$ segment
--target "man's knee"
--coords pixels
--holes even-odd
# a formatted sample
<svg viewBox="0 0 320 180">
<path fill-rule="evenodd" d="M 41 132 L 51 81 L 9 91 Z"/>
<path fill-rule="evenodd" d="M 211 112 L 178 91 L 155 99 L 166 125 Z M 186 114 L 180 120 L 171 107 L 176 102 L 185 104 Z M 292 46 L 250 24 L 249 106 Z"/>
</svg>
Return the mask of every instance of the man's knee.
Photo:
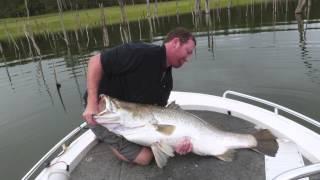
<svg viewBox="0 0 320 180">
<path fill-rule="evenodd" d="M 136 164 L 144 166 L 150 164 L 153 158 L 153 154 L 151 150 L 149 148 L 145 147 L 143 147 L 140 151 L 137 156 L 132 162 Z M 118 151 L 115 148 L 111 147 L 111 149 L 118 159 L 128 162 L 130 162 L 129 160 Z"/>
<path fill-rule="evenodd" d="M 129 162 L 130 161 L 119 152 L 119 151 L 112 147 L 110 147 L 115 156 L 119 159 L 125 161 Z"/>
<path fill-rule="evenodd" d="M 133 162 L 139 165 L 144 165 L 142 166 L 149 165 L 153 158 L 153 154 L 150 148 L 143 147 L 140 152 L 137 156 Z"/>
</svg>

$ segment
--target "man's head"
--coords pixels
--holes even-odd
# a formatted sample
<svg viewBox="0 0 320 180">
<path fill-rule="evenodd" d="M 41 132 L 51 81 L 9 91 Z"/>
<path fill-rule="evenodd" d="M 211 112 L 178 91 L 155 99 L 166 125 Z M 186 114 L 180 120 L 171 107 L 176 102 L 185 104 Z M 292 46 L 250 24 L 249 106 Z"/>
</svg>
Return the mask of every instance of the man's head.
<svg viewBox="0 0 320 180">
<path fill-rule="evenodd" d="M 194 36 L 189 31 L 184 28 L 180 27 L 178 27 L 168 33 L 166 39 L 164 40 L 164 44 L 166 48 L 167 64 L 167 66 L 171 66 L 177 68 L 182 66 L 192 55 L 194 49 L 196 45 L 196 41 Z"/>
</svg>

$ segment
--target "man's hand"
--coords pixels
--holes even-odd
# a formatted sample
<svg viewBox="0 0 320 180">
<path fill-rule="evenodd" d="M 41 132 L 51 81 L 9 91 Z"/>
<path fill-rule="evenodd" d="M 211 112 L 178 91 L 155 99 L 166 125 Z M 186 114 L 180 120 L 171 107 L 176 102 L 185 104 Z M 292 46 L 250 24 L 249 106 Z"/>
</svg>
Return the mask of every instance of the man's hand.
<svg viewBox="0 0 320 180">
<path fill-rule="evenodd" d="M 175 148 L 175 150 L 178 154 L 183 155 L 184 155 L 192 151 L 192 144 L 190 140 L 190 137 L 185 137 L 181 140 L 183 141 L 178 142 L 178 143 Z"/>
<path fill-rule="evenodd" d="M 85 110 L 82 115 L 83 119 L 89 124 L 92 125 L 96 125 L 97 123 L 94 119 L 93 117 L 96 113 L 97 115 L 97 112 L 98 108 L 94 106 L 92 107 L 91 108 L 88 104 Z"/>
</svg>

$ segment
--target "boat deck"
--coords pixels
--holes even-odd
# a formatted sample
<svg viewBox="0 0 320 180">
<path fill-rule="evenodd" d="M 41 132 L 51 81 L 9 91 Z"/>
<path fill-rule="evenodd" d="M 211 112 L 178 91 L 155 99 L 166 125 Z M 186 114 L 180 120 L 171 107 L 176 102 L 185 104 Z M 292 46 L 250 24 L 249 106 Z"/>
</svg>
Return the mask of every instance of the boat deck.
<svg viewBox="0 0 320 180">
<path fill-rule="evenodd" d="M 175 157 L 169 159 L 168 163 L 165 167 L 161 169 L 157 167 L 154 161 L 149 166 L 140 166 L 120 161 L 114 156 L 106 144 L 102 143 L 99 143 L 90 151 L 71 174 L 71 180 L 86 180 L 90 179 L 95 180 L 119 180 L 128 180 L 139 180 L 150 179 L 155 180 L 172 179 L 201 179 L 205 180 L 207 179 L 240 180 L 244 179 L 249 180 L 265 180 L 265 171 L 264 156 L 254 151 L 245 149 L 237 150 L 234 160 L 231 162 L 224 162 L 214 157 L 208 156 L 207 157 L 190 154 L 183 156 L 176 155 Z M 193 113 L 217 127 L 224 130 L 243 133 L 254 132 L 254 125 L 250 123 L 234 117 L 218 113 L 203 111 L 190 111 Z"/>
</svg>

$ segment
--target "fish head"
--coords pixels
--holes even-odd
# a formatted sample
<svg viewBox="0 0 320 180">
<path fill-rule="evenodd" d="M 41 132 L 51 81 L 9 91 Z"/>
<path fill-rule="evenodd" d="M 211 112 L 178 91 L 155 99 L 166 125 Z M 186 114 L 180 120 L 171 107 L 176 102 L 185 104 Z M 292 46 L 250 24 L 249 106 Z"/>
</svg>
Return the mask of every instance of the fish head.
<svg viewBox="0 0 320 180">
<path fill-rule="evenodd" d="M 123 102 L 121 101 L 106 95 L 100 95 L 98 111 L 99 113 L 94 116 L 95 121 L 99 124 L 105 127 L 110 131 L 116 134 L 127 137 L 126 135 L 138 132 L 144 132 L 139 129 L 146 128 L 146 122 L 142 120 L 136 120 L 141 118 L 141 115 L 135 111 L 136 107 L 131 103 Z M 155 128 L 151 124 L 149 127 Z"/>
<path fill-rule="evenodd" d="M 95 115 L 95 118 L 98 119 L 102 117 L 106 120 L 110 120 L 114 119 L 119 118 L 119 107 L 116 102 L 116 100 L 107 95 L 101 94 L 99 98 L 98 111 L 99 113 Z"/>
</svg>

